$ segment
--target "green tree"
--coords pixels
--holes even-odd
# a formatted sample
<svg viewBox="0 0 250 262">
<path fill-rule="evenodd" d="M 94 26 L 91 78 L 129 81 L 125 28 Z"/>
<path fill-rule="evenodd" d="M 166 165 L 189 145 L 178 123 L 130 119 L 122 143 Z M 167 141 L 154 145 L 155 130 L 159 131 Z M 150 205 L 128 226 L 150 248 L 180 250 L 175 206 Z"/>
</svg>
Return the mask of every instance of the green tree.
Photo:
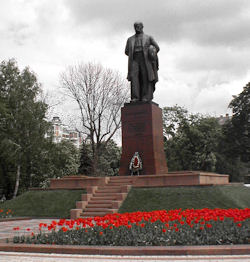
<svg viewBox="0 0 250 262">
<path fill-rule="evenodd" d="M 80 162 L 79 159 L 79 149 L 76 148 L 74 144 L 66 140 L 64 140 L 59 143 L 55 144 L 48 141 L 46 146 L 48 147 L 43 152 L 43 161 L 40 162 L 40 166 L 37 168 L 36 173 L 41 175 L 36 178 L 43 178 L 41 179 L 37 179 L 35 186 L 48 187 L 50 178 L 59 178 L 70 175 L 74 175 L 78 174 L 78 170 Z"/>
<path fill-rule="evenodd" d="M 194 170 L 215 171 L 216 165 L 216 154 L 219 140 L 222 134 L 221 131 L 221 127 L 218 123 L 217 119 L 212 117 L 205 117 L 198 114 L 188 114 L 187 110 L 178 106 L 164 108 L 163 112 L 163 124 L 166 135 L 165 147 L 168 166 L 170 171 L 179 170 Z M 164 119 L 168 119 L 167 123 Z"/>
<path fill-rule="evenodd" d="M 81 147 L 80 152 L 80 163 L 78 173 L 84 175 L 88 176 L 92 174 L 92 164 L 91 153 L 91 149 L 90 145 L 84 142 Z"/>
<path fill-rule="evenodd" d="M 13 190 L 13 197 L 16 197 L 21 181 L 22 183 L 22 187 L 27 188 L 30 183 L 34 163 L 33 161 L 34 157 L 33 156 L 38 153 L 41 146 L 45 140 L 45 133 L 48 127 L 48 124 L 45 120 L 45 115 L 47 108 L 47 104 L 37 98 L 41 92 L 41 88 L 34 73 L 27 67 L 22 71 L 20 71 L 15 60 L 3 61 L 0 65 L 0 95 L 1 99 L 0 114 L 1 122 L 0 133 L 1 137 L 0 146 L 1 170 L 1 175 L 3 183 L 9 185 L 8 190 Z M 9 196 L 11 192 L 4 192 Z"/>
<path fill-rule="evenodd" d="M 233 113 L 231 121 L 230 131 L 231 135 L 234 139 L 235 146 L 234 149 L 234 153 L 240 157 L 243 162 L 249 162 L 250 160 L 250 141 L 249 137 L 250 131 L 250 83 L 248 83 L 243 89 L 243 91 L 230 102 L 229 106 L 232 110 Z"/>
<path fill-rule="evenodd" d="M 243 88 L 243 90 L 238 96 L 234 96 L 233 100 L 230 102 L 229 107 L 232 108 L 232 115 L 231 119 L 224 124 L 223 129 L 223 136 L 220 142 L 218 149 L 218 160 L 216 166 L 216 170 L 221 173 L 225 173 L 229 174 L 232 181 L 244 181 L 244 175 L 248 174 L 250 166 L 250 141 L 249 137 L 250 125 L 250 82 Z"/>
<path fill-rule="evenodd" d="M 119 170 L 119 166 L 121 154 L 121 148 L 119 148 L 115 142 L 111 139 L 110 141 L 106 143 L 102 143 L 99 152 L 97 168 L 98 175 L 101 176 L 113 176 L 118 175 Z M 79 172 L 80 174 L 89 175 L 94 175 L 91 171 L 92 166 L 91 163 L 91 159 L 92 155 L 91 150 L 91 145 L 89 144 L 84 144 L 81 150 L 80 163 Z"/>
</svg>

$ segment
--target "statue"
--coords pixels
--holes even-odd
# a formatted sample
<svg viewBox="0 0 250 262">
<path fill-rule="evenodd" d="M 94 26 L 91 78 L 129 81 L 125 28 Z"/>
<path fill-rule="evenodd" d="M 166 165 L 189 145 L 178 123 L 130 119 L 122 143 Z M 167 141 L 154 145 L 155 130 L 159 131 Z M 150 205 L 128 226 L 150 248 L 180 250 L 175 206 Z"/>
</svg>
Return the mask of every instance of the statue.
<svg viewBox="0 0 250 262">
<path fill-rule="evenodd" d="M 145 102 L 152 101 L 153 97 L 153 93 L 155 89 L 155 84 L 158 80 L 158 58 L 157 54 L 160 50 L 158 45 L 152 37 L 147 35 L 143 33 L 143 22 L 135 22 L 134 27 L 136 34 L 128 38 L 125 50 L 125 53 L 128 57 L 128 75 L 127 79 L 131 82 L 131 102 L 136 102 L 140 101 Z"/>
</svg>

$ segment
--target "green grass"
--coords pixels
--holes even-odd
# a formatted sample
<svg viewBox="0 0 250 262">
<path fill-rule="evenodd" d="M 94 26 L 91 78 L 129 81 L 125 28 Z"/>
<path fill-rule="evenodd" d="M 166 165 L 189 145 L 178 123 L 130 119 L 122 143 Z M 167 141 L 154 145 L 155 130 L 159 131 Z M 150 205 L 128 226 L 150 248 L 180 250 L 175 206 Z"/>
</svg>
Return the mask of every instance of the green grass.
<svg viewBox="0 0 250 262">
<path fill-rule="evenodd" d="M 197 187 L 193 187 L 176 187 L 154 188 L 133 188 L 129 193 L 119 210 L 120 213 L 140 211 L 149 211 L 166 209 L 166 210 L 183 208 L 181 209 L 193 208 L 197 209 L 204 208 L 245 208 L 250 207 L 250 188 L 242 186 L 217 186 Z"/>
<path fill-rule="evenodd" d="M 83 194 L 87 192 L 84 190 L 52 190 L 50 191 L 29 191 L 23 194 L 12 200 L 9 200 L 0 205 L 0 209 L 10 209 L 14 212 L 14 216 L 21 217 L 51 217 L 70 218 L 70 209 L 76 208 L 76 201 L 80 201 L 82 193 Z"/>
</svg>

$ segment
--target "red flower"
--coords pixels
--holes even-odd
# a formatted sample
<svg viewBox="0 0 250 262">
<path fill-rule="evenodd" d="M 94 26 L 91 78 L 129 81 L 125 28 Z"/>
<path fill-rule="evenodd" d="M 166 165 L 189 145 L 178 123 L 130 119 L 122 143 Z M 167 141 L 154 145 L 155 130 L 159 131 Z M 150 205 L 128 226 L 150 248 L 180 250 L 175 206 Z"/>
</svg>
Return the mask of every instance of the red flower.
<svg viewBox="0 0 250 262">
<path fill-rule="evenodd" d="M 20 227 L 14 227 L 13 230 L 16 231 L 20 230 Z"/>
<path fill-rule="evenodd" d="M 62 227 L 63 232 L 67 232 L 69 230 L 65 227 Z"/>
<path fill-rule="evenodd" d="M 28 228 L 27 227 L 26 231 L 30 231 L 32 229 Z"/>
<path fill-rule="evenodd" d="M 175 228 L 175 231 L 178 232 L 180 230 L 177 228 Z"/>
<path fill-rule="evenodd" d="M 103 235 L 103 232 L 99 232 L 100 235 Z"/>
<path fill-rule="evenodd" d="M 212 228 L 212 225 L 210 224 L 206 224 L 207 229 L 208 228 Z"/>
<path fill-rule="evenodd" d="M 144 226 L 145 228 L 145 224 L 143 223 L 139 225 L 143 228 Z"/>
<path fill-rule="evenodd" d="M 165 233 L 166 231 L 165 227 L 164 229 L 163 227 L 162 232 Z"/>
<path fill-rule="evenodd" d="M 204 228 L 205 227 L 200 227 L 200 230 L 203 230 Z"/>
<path fill-rule="evenodd" d="M 243 225 L 240 223 L 238 223 L 237 226 L 240 227 Z"/>
</svg>

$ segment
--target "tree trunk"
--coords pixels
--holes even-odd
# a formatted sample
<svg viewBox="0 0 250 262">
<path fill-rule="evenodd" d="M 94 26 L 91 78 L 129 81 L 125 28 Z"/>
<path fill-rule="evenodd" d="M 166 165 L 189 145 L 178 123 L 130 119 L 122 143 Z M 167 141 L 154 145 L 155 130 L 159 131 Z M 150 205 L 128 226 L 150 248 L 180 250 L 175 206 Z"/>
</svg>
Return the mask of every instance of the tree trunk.
<svg viewBox="0 0 250 262">
<path fill-rule="evenodd" d="M 16 180 L 14 192 L 13 196 L 13 200 L 17 195 L 17 193 L 19 188 L 20 174 L 21 166 L 19 163 L 17 166 Z"/>
</svg>

